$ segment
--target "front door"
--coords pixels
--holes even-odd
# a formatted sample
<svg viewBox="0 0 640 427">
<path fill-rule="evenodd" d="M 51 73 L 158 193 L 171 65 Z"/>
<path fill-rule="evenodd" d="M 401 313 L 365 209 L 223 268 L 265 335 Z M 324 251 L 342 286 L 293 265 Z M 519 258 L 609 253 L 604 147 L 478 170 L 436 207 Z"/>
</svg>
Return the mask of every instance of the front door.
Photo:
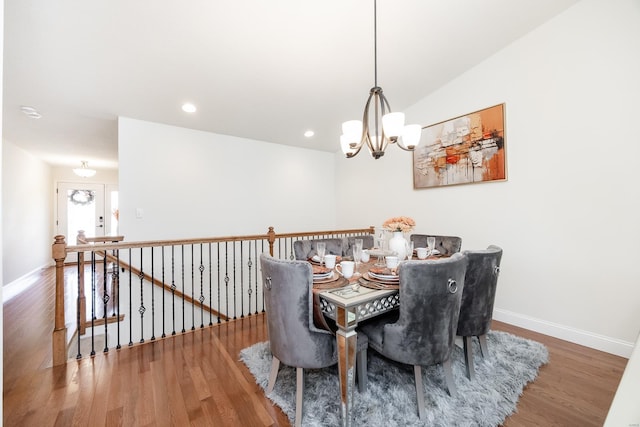
<svg viewBox="0 0 640 427">
<path fill-rule="evenodd" d="M 84 230 L 86 237 L 105 236 L 105 228 L 107 224 L 105 214 L 105 187 L 103 184 L 89 183 L 59 183 L 57 190 L 58 207 L 57 234 L 64 235 L 67 243 L 72 245 L 76 244 L 76 238 L 79 230 Z"/>
</svg>

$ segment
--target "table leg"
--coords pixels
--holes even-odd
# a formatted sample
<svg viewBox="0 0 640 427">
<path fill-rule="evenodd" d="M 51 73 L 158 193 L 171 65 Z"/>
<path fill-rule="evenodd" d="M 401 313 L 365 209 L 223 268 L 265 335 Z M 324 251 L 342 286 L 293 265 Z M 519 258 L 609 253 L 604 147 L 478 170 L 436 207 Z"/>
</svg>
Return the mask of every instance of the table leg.
<svg viewBox="0 0 640 427">
<path fill-rule="evenodd" d="M 347 331 L 340 328 L 336 333 L 336 338 L 338 349 L 338 355 L 339 375 L 341 394 L 341 406 L 342 426 L 347 427 L 353 425 L 353 419 L 354 415 L 352 410 L 353 400 L 353 394 L 355 386 L 355 362 L 357 347 L 357 333 L 353 330 Z"/>
</svg>

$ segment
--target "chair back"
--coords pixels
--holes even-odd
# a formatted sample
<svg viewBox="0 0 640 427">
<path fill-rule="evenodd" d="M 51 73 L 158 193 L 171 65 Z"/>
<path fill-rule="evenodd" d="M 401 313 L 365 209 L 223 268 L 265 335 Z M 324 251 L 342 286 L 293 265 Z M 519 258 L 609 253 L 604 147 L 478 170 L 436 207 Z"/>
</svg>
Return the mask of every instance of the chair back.
<svg viewBox="0 0 640 427">
<path fill-rule="evenodd" d="M 500 247 L 492 245 L 485 250 L 468 250 L 464 252 L 468 259 L 468 264 L 465 277 L 465 284 L 457 329 L 457 334 L 461 336 L 478 336 L 486 334 L 491 326 L 494 302 L 501 259 L 503 251 Z"/>
<path fill-rule="evenodd" d="M 427 247 L 427 237 L 435 237 L 435 248 L 443 255 L 451 255 L 461 251 L 462 239 L 456 236 L 441 236 L 437 235 L 415 234 L 411 234 L 409 240 L 414 242 L 414 248 L 423 247 Z"/>
<path fill-rule="evenodd" d="M 353 256 L 353 248 L 355 245 L 355 239 L 363 239 L 363 249 L 371 249 L 374 245 L 374 239 L 373 235 L 369 235 L 355 236 L 345 237 L 343 240 L 343 256 Z"/>
<path fill-rule="evenodd" d="M 332 254 L 342 256 L 343 254 L 343 238 L 328 238 L 326 239 L 307 239 L 294 241 L 293 244 L 294 255 L 296 260 L 307 260 L 315 255 L 316 255 L 316 242 L 326 242 L 326 254 Z"/>
<path fill-rule="evenodd" d="M 335 337 L 328 331 L 317 329 L 313 324 L 313 305 L 312 297 L 313 275 L 311 265 L 305 261 L 285 260 L 277 259 L 263 253 L 260 258 L 269 339 L 272 354 L 284 364 L 295 367 L 308 368 L 320 368 L 332 365 L 337 362 L 337 354 L 335 348 Z"/>
<path fill-rule="evenodd" d="M 399 285 L 400 308 L 399 317 L 396 323 L 384 325 L 384 349 L 396 360 L 407 364 L 428 366 L 448 360 L 454 345 L 455 334 L 463 291 L 467 258 L 458 252 L 448 259 L 401 262 L 398 271 L 400 280 Z"/>
</svg>

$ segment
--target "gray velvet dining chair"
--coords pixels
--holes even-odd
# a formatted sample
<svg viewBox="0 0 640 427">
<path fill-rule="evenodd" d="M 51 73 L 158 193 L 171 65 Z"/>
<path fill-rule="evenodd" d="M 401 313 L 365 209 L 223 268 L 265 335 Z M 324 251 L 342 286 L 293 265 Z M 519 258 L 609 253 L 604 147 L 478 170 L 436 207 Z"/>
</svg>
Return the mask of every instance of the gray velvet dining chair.
<svg viewBox="0 0 640 427">
<path fill-rule="evenodd" d="M 472 346 L 472 337 L 478 337 L 482 357 L 487 358 L 489 354 L 486 336 L 491 326 L 494 303 L 502 255 L 503 251 L 500 247 L 493 245 L 484 250 L 467 250 L 463 252 L 468 257 L 468 264 L 465 277 L 465 283 L 457 329 L 457 335 L 462 337 L 467 377 L 472 381 L 475 377 L 475 373 Z"/>
<path fill-rule="evenodd" d="M 435 237 L 435 248 L 443 255 L 450 255 L 454 253 L 460 252 L 462 244 L 462 239 L 457 236 L 434 235 L 420 234 L 410 234 L 410 241 L 414 242 L 414 248 L 423 247 L 427 247 L 427 237 Z"/>
<path fill-rule="evenodd" d="M 271 352 L 273 357 L 267 390 L 267 394 L 271 393 L 275 385 L 280 363 L 296 368 L 296 406 L 295 425 L 300 427 L 303 413 L 304 369 L 318 369 L 328 367 L 337 363 L 336 339 L 333 332 L 315 327 L 313 320 L 313 298 L 312 294 L 313 276 L 311 264 L 306 261 L 277 259 L 267 254 L 261 254 L 260 261 L 267 322 L 267 328 Z M 366 386 L 366 351 L 368 343 L 366 336 L 359 336 L 356 363 L 356 371 L 364 373 L 365 377 L 359 376 L 359 387 L 362 392 Z M 336 390 L 338 390 L 338 377 L 336 377 Z"/>
<path fill-rule="evenodd" d="M 421 367 L 442 364 L 446 384 L 450 395 L 454 396 L 456 392 L 450 357 L 454 347 L 456 329 L 463 290 L 467 260 L 466 256 L 458 252 L 448 258 L 436 260 L 408 261 L 401 262 L 398 268 L 399 280 L 399 311 L 379 318 L 375 318 L 360 326 L 360 331 L 369 337 L 369 347 L 389 359 L 406 364 L 413 365 L 418 406 L 418 414 L 422 420 L 425 414 L 424 391 Z"/>
<path fill-rule="evenodd" d="M 369 235 L 355 236 L 351 236 L 343 238 L 343 256 L 353 256 L 353 248 L 355 245 L 355 239 L 363 239 L 363 249 L 369 249 L 373 248 L 374 244 L 374 239 L 373 235 Z"/>
<path fill-rule="evenodd" d="M 342 238 L 327 238 L 325 239 L 307 239 L 297 240 L 293 242 L 293 246 L 294 256 L 296 260 L 307 260 L 315 255 L 316 255 L 316 244 L 319 242 L 326 242 L 326 254 L 332 254 L 342 256 L 343 254 L 343 246 L 344 242 Z"/>
</svg>

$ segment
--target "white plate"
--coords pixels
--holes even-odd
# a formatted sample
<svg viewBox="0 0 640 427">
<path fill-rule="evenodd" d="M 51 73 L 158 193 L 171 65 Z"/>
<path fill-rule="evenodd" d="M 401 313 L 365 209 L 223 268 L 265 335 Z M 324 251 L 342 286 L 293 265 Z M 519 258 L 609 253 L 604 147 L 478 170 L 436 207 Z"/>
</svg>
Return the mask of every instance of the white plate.
<svg viewBox="0 0 640 427">
<path fill-rule="evenodd" d="M 399 276 L 397 275 L 391 275 L 377 274 L 370 271 L 369 270 L 369 275 L 374 278 L 377 278 L 381 280 L 390 281 L 394 281 L 399 280 Z"/>
<path fill-rule="evenodd" d="M 316 280 L 320 280 L 325 279 L 329 277 L 333 274 L 333 271 L 330 271 L 326 273 L 313 274 L 313 279 Z"/>
</svg>

